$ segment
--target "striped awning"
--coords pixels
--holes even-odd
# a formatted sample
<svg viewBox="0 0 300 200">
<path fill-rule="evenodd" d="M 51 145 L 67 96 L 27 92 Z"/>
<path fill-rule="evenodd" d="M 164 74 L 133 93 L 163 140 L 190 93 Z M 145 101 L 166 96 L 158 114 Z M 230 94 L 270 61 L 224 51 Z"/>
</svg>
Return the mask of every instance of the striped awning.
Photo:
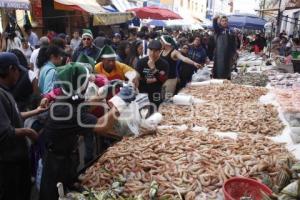
<svg viewBox="0 0 300 200">
<path fill-rule="evenodd" d="M 0 8 L 8 8 L 24 10 L 29 10 L 30 8 L 30 4 L 29 0 L 0 0 Z"/>
<path fill-rule="evenodd" d="M 126 0 L 120 0 L 122 1 L 118 0 L 111 0 L 112 4 L 117 8 L 119 12 L 125 12 L 125 11 L 130 9 L 132 8 L 128 1 Z"/>
<path fill-rule="evenodd" d="M 54 0 L 54 5 L 55 9 L 72 11 L 75 10 L 87 12 L 93 14 L 98 14 L 106 12 L 104 8 L 99 4 L 98 4 L 96 0 Z"/>
</svg>

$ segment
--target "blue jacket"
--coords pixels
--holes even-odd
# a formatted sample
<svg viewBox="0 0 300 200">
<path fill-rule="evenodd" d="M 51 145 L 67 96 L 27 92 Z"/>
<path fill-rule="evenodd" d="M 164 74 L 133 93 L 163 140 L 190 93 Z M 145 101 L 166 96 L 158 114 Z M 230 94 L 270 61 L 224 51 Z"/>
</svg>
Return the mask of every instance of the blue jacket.
<svg viewBox="0 0 300 200">
<path fill-rule="evenodd" d="M 56 66 L 52 63 L 49 61 L 41 68 L 40 72 L 38 85 L 41 93 L 43 95 L 47 93 L 48 93 L 54 89 L 55 82 L 57 79 L 57 75 Z"/>
<path fill-rule="evenodd" d="M 201 46 L 199 47 L 195 47 L 191 46 L 189 49 L 188 53 L 188 57 L 195 62 L 202 64 L 204 64 L 206 60 L 207 56 L 206 50 Z"/>
</svg>

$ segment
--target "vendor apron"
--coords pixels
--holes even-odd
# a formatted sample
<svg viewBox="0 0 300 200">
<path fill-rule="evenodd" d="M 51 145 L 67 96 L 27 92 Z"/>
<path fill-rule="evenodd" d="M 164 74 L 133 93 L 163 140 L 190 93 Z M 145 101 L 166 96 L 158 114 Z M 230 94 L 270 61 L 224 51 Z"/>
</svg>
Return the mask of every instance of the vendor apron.
<svg viewBox="0 0 300 200">
<path fill-rule="evenodd" d="M 17 162 L 0 162 L 0 200 L 29 200 L 30 198 L 31 183 L 30 180 L 30 167 L 29 160 L 25 161 Z"/>
<path fill-rule="evenodd" d="M 213 74 L 213 78 L 218 79 L 230 79 L 231 77 L 231 70 L 233 63 L 233 57 L 235 53 L 235 40 L 234 35 L 228 34 L 218 34 L 216 37 L 216 45 L 214 61 Z"/>
<path fill-rule="evenodd" d="M 53 200 L 58 199 L 58 191 L 56 186 L 58 182 L 62 183 L 65 189 L 70 188 L 77 180 L 77 168 L 79 164 L 79 155 L 77 149 L 70 153 L 65 155 L 59 154 L 50 149 L 48 149 L 43 160 L 43 169 L 41 182 L 40 195 L 40 200 Z"/>
</svg>

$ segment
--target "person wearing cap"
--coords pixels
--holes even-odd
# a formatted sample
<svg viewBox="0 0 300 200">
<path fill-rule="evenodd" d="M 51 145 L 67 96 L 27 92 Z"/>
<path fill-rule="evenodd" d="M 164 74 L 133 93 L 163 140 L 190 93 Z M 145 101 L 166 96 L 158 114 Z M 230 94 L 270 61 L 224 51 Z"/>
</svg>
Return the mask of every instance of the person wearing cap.
<svg viewBox="0 0 300 200">
<path fill-rule="evenodd" d="M 177 77 L 178 77 L 177 66 L 177 61 L 181 61 L 185 63 L 190 64 L 196 67 L 196 68 L 200 68 L 204 65 L 198 64 L 200 63 L 195 62 L 187 57 L 183 56 L 177 49 L 176 51 L 176 43 L 173 39 L 173 38 L 167 35 L 163 35 L 162 37 L 161 35 L 161 41 L 163 45 L 163 50 L 161 53 L 161 58 L 165 59 L 168 63 L 170 68 L 169 69 L 168 79 L 165 83 L 164 85 L 165 93 L 165 99 L 169 99 L 170 98 L 174 95 L 176 88 L 178 80 Z"/>
<path fill-rule="evenodd" d="M 80 55 L 80 54 L 84 54 L 94 59 L 94 60 L 98 60 L 97 59 L 99 55 L 99 50 L 93 43 L 93 35 L 91 30 L 89 29 L 83 29 L 82 40 L 81 44 L 76 48 L 72 57 L 72 61 L 75 63 Z"/>
<path fill-rule="evenodd" d="M 83 65 L 79 63 L 69 63 L 71 64 L 57 68 L 58 78 L 62 82 L 61 86 L 63 93 L 51 106 L 52 114 L 46 124 L 44 134 L 45 136 L 46 152 L 43 159 L 43 168 L 40 191 L 40 200 L 51 200 L 58 199 L 58 193 L 56 185 L 60 181 L 66 189 L 74 188 L 77 179 L 77 168 L 79 163 L 78 148 L 78 138 L 80 134 L 86 134 L 91 132 L 99 135 L 119 138 L 119 135 L 108 134 L 116 122 L 120 112 L 124 110 L 130 102 L 135 99 L 135 93 L 133 88 L 128 86 L 123 87 L 118 94 L 109 100 L 110 110 L 103 116 L 98 118 L 89 113 L 85 103 L 85 95 L 88 85 L 90 71 Z"/>
<path fill-rule="evenodd" d="M 49 45 L 47 48 L 42 51 L 41 50 L 38 57 L 40 58 L 40 59 L 38 63 L 38 67 L 40 68 L 39 79 L 38 86 L 39 84 L 40 93 L 43 95 L 50 92 L 54 87 L 55 82 L 57 77 L 56 67 L 61 65 L 62 64 L 63 56 L 64 55 L 63 50 L 59 47 L 55 45 Z"/>
<path fill-rule="evenodd" d="M 149 56 L 147 56 L 141 59 L 137 62 L 137 70 L 140 75 L 139 87 L 139 91 L 142 93 L 147 93 L 150 101 L 150 102 L 154 103 L 158 108 L 159 105 L 162 101 L 164 97 L 162 94 L 162 87 L 168 77 L 169 67 L 169 63 L 160 57 L 160 53 L 162 48 L 160 41 L 156 40 L 152 40 L 149 44 L 148 46 L 149 50 Z"/>
<path fill-rule="evenodd" d="M 125 80 L 126 78 L 125 74 L 132 71 L 136 71 L 133 68 L 125 64 L 116 61 L 117 56 L 115 52 L 111 46 L 105 45 L 102 49 L 99 56 L 101 60 L 102 61 L 95 66 L 95 71 L 93 71 L 97 74 L 101 74 L 107 77 L 109 81 L 110 80 L 118 79 L 121 80 Z"/>
<path fill-rule="evenodd" d="M 119 45 L 121 41 L 121 37 L 120 33 L 115 33 L 112 39 L 112 48 L 116 51 L 117 50 Z"/>
<path fill-rule="evenodd" d="M 92 69 L 94 69 L 96 62 L 93 58 L 84 54 L 80 54 L 79 57 L 78 57 L 76 62 L 84 63 L 89 65 Z"/>
<path fill-rule="evenodd" d="M 23 123 L 25 119 L 45 111 L 47 109 L 40 106 L 34 110 L 20 113 L 16 105 L 16 103 L 12 95 L 9 91 L 17 82 L 20 77 L 20 73 L 25 69 L 20 65 L 16 56 L 12 53 L 4 53 L 0 53 L 0 132 L 0 196 L 1 200 L 29 200 L 31 187 L 30 179 L 29 154 L 28 155 L 29 149 L 26 137 L 34 141 L 38 136 L 34 130 L 29 128 L 24 128 Z"/>
</svg>

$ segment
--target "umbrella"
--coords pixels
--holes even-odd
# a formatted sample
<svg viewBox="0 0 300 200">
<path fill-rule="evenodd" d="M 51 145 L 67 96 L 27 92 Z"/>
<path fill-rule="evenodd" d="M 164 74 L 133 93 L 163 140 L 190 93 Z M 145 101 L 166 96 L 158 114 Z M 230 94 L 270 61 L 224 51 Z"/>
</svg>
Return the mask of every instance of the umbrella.
<svg viewBox="0 0 300 200">
<path fill-rule="evenodd" d="M 229 26 L 238 28 L 253 29 L 263 29 L 266 22 L 265 20 L 254 15 L 245 14 L 245 15 L 240 14 L 238 15 L 230 15 L 228 16 Z"/>
<path fill-rule="evenodd" d="M 148 22 L 145 24 L 154 26 L 159 27 L 165 27 L 166 25 L 166 23 L 164 21 L 160 20 L 152 20 Z"/>
<path fill-rule="evenodd" d="M 177 19 L 181 19 L 183 18 L 179 15 L 168 9 L 158 7 L 154 6 L 148 6 L 150 7 L 145 7 L 130 9 L 127 11 L 132 11 L 136 13 L 136 16 L 142 19 L 149 19 L 147 18 L 160 20 Z"/>
</svg>

